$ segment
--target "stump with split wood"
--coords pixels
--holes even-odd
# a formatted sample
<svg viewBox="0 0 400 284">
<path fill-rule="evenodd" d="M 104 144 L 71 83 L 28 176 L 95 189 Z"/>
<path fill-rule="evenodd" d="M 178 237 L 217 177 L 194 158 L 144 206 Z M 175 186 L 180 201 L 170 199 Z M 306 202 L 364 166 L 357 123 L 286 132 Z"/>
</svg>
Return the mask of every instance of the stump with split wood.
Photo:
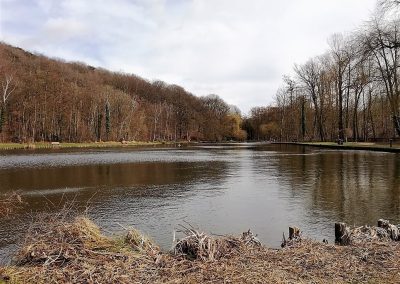
<svg viewBox="0 0 400 284">
<path fill-rule="evenodd" d="M 350 230 L 348 226 L 344 223 L 335 223 L 335 243 L 342 245 L 348 245 L 350 242 Z"/>
<path fill-rule="evenodd" d="M 381 228 L 385 229 L 388 233 L 391 239 L 395 241 L 396 241 L 400 240 L 400 236 L 399 229 L 398 227 L 392 224 L 387 220 L 381 219 L 379 219 L 377 223 L 378 223 L 378 227 Z"/>
<path fill-rule="evenodd" d="M 290 240 L 296 238 L 300 237 L 300 229 L 297 227 L 289 227 L 289 238 Z"/>
</svg>

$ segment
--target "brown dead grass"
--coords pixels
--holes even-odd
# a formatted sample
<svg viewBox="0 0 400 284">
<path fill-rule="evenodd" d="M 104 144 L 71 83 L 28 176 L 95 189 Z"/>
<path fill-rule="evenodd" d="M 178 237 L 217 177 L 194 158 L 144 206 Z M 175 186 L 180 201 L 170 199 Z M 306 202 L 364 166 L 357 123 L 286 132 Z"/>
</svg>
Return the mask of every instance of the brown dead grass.
<svg viewBox="0 0 400 284">
<path fill-rule="evenodd" d="M 5 195 L 1 196 L 0 194 L 0 218 L 8 217 L 21 206 L 22 206 L 23 202 L 20 195 L 16 193 L 12 193 L 10 194 Z"/>
<path fill-rule="evenodd" d="M 66 218 L 50 217 L 33 226 L 27 233 L 27 238 L 15 258 L 12 266 L 0 268 L 0 282 L 11 283 L 400 283 L 400 242 L 371 240 L 354 244 L 350 246 L 335 246 L 300 238 L 288 244 L 285 248 L 277 250 L 263 247 L 250 231 L 239 237 L 212 237 L 191 228 L 186 230 L 183 239 L 176 241 L 174 252 L 163 252 L 150 240 L 135 230 L 128 231 L 126 237 L 117 239 L 104 236 L 96 225 L 85 217 Z"/>
</svg>

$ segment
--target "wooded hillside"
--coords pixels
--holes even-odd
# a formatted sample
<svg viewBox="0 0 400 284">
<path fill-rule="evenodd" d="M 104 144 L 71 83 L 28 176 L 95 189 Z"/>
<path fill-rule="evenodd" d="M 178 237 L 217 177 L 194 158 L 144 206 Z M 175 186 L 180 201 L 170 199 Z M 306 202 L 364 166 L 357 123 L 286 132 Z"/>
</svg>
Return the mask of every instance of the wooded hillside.
<svg viewBox="0 0 400 284">
<path fill-rule="evenodd" d="M 235 107 L 230 106 L 217 96 L 196 97 L 178 85 L 169 85 L 161 81 L 151 82 L 136 75 L 116 73 L 79 63 L 69 63 L 34 54 L 3 43 L 0 46 L 0 77 L 1 85 L 0 120 L 0 141 L 26 142 L 33 141 L 65 141 L 69 142 L 122 140 L 151 141 L 203 140 L 218 141 L 232 139 L 242 140 L 246 138 L 246 133 L 240 129 L 241 116 Z"/>
<path fill-rule="evenodd" d="M 243 122 L 239 109 L 229 105 L 216 95 L 196 97 L 178 85 L 169 85 L 161 81 L 149 81 L 135 75 L 111 72 L 79 63 L 68 63 L 33 54 L 5 44 L 0 44 L 0 80 L 2 87 L 2 95 L 0 105 L 0 141 L 28 142 L 33 141 L 63 141 L 70 142 L 122 140 L 154 141 L 201 140 L 211 141 L 236 140 L 323 141 L 347 140 L 352 141 L 385 141 L 400 135 L 400 3 L 394 0 L 379 0 L 377 9 L 368 21 L 351 33 L 332 35 L 328 40 L 328 51 L 294 66 L 293 74 L 283 76 L 283 84 L 276 94 L 274 103 L 268 106 L 253 108 Z"/>
</svg>

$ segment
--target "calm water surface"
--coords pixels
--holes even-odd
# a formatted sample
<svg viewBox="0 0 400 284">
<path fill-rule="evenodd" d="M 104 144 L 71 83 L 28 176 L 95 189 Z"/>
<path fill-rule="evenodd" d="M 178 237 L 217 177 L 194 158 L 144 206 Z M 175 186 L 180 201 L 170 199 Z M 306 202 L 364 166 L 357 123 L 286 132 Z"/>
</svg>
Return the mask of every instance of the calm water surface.
<svg viewBox="0 0 400 284">
<path fill-rule="evenodd" d="M 81 208 L 89 206 L 89 215 L 109 234 L 121 232 L 121 226 L 137 228 L 149 235 L 165 249 L 170 248 L 174 229 L 187 222 L 194 226 L 215 234 L 239 234 L 250 227 L 266 245 L 276 247 L 280 244 L 282 232 L 286 232 L 289 225 L 298 225 L 307 236 L 320 240 L 326 238 L 332 241 L 334 233 L 333 224 L 337 221 L 343 221 L 353 225 L 375 224 L 377 219 L 384 217 L 400 224 L 400 158 L 399 154 L 359 151 L 335 151 L 284 145 L 237 144 L 233 145 L 209 146 L 205 145 L 174 148 L 67 150 L 0 152 L 0 194 L 18 190 L 28 204 L 10 220 L 0 220 L 0 261 L 5 262 L 23 236 L 27 225 L 26 221 L 39 212 L 58 211 L 66 200 L 74 200 Z"/>
</svg>

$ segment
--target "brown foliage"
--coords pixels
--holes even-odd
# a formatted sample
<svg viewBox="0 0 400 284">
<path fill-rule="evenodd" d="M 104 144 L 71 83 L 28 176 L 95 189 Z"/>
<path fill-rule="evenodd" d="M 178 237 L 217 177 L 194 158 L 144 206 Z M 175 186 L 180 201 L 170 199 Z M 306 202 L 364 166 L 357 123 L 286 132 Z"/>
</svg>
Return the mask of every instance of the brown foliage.
<svg viewBox="0 0 400 284">
<path fill-rule="evenodd" d="M 179 86 L 167 84 L 161 81 L 150 82 L 135 75 L 116 73 L 78 63 L 67 63 L 31 53 L 5 44 L 0 44 L 0 79 L 13 78 L 8 91 L 13 90 L 6 103 L 0 103 L 0 141 L 24 142 L 29 141 L 55 141 L 76 142 L 109 140 L 116 141 L 123 139 L 127 141 L 168 141 L 199 139 L 210 136 L 210 123 L 209 118 L 215 114 L 219 116 L 217 120 L 223 120 L 227 113 L 227 104 L 219 98 L 219 102 L 225 109 L 214 108 L 210 109 L 203 99 L 196 97 Z M 213 129 L 213 135 L 224 139 L 230 136 L 223 126 Z"/>
</svg>

